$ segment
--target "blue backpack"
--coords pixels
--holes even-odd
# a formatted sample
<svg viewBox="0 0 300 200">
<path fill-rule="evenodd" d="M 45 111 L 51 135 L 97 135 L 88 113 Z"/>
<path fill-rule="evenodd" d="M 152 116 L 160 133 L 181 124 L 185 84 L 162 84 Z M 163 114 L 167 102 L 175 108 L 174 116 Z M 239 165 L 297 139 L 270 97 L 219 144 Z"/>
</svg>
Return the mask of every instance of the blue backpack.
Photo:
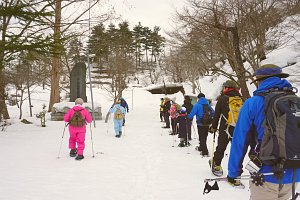
<svg viewBox="0 0 300 200">
<path fill-rule="evenodd" d="M 300 168 L 300 99 L 295 93 L 292 89 L 285 89 L 281 90 L 277 89 L 272 89 L 268 91 L 261 94 L 261 96 L 264 96 L 264 107 L 265 119 L 263 124 L 264 128 L 264 134 L 262 140 L 260 144 L 259 157 L 264 164 L 273 166 L 273 170 L 275 174 L 274 168 L 278 173 L 283 172 L 284 168 Z"/>
</svg>

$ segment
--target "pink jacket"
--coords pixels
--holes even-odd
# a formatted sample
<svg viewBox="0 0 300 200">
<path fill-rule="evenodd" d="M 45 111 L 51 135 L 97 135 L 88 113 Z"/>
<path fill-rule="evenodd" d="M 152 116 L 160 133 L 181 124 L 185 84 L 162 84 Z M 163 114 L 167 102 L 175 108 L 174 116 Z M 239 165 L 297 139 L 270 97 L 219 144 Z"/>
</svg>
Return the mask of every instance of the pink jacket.
<svg viewBox="0 0 300 200">
<path fill-rule="evenodd" d="M 74 115 L 75 111 L 80 111 L 80 112 L 85 119 L 87 123 L 91 123 L 92 121 L 92 117 L 88 110 L 87 110 L 83 107 L 79 105 L 75 105 L 74 107 L 68 110 L 64 117 L 64 121 L 67 122 L 69 122 L 72 116 Z M 86 132 L 86 125 L 82 126 L 84 127 L 75 127 L 69 126 L 69 130 L 72 131 L 82 132 Z"/>
</svg>

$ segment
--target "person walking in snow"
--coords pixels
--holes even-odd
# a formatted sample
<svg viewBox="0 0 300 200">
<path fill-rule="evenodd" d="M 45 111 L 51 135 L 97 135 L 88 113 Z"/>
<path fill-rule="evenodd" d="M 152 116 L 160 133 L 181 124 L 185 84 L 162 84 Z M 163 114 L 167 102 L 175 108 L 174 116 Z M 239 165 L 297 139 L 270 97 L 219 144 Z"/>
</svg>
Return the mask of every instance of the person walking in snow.
<svg viewBox="0 0 300 200">
<path fill-rule="evenodd" d="M 265 105 L 265 101 L 264 92 L 269 91 L 273 89 L 277 90 L 292 89 L 292 85 L 287 80 L 281 79 L 290 76 L 287 74 L 282 72 L 281 68 L 272 64 L 267 64 L 258 68 L 255 73 L 256 75 L 256 81 L 258 84 L 258 88 L 253 93 L 254 96 L 246 100 L 240 112 L 239 117 L 234 132 L 232 141 L 228 166 L 228 182 L 232 185 L 240 185 L 240 181 L 235 179 L 242 174 L 242 163 L 250 142 L 251 136 L 253 133 L 252 128 L 254 127 L 254 133 L 258 141 L 256 152 L 260 152 L 261 145 L 265 138 L 266 124 L 265 120 L 266 116 L 264 111 Z M 278 167 L 265 164 L 261 162 L 259 173 L 276 173 L 273 175 L 265 175 L 264 178 L 265 182 L 261 185 L 256 185 L 251 181 L 249 182 L 250 190 L 250 200 L 287 200 L 291 196 L 293 179 L 296 182 L 300 182 L 300 168 L 293 169 L 284 167 L 280 178 L 275 174 L 279 172 Z M 293 139 L 284 138 L 282 135 L 280 140 L 284 140 L 285 145 L 289 145 L 288 141 L 294 143 Z M 273 134 L 272 139 L 275 145 L 277 143 L 274 135 Z M 285 112 L 282 116 L 287 119 L 287 115 Z M 282 129 L 286 130 L 283 124 L 280 125 Z M 293 135 L 296 130 L 290 130 Z M 296 144 L 300 144 L 298 140 Z M 285 154 L 285 152 L 280 154 Z M 281 166 L 286 166 L 285 164 Z"/>
<path fill-rule="evenodd" d="M 190 114 L 191 111 L 193 107 L 193 104 L 190 102 L 192 101 L 189 96 L 184 96 L 184 104 L 181 106 L 186 108 L 186 111 L 187 115 Z M 190 141 L 192 139 L 191 136 L 191 135 L 192 119 L 187 118 L 188 136 Z"/>
<path fill-rule="evenodd" d="M 118 100 L 114 106 L 110 109 L 110 112 L 114 114 L 114 120 L 113 118 L 114 123 L 115 137 L 119 138 L 120 136 L 121 138 L 122 132 L 123 120 L 124 120 L 126 113 L 125 109 L 122 105 L 121 107 L 121 100 Z"/>
<path fill-rule="evenodd" d="M 170 133 L 170 135 L 174 135 L 178 134 L 177 131 L 178 128 L 176 122 L 176 118 L 178 117 L 180 109 L 181 106 L 174 101 L 176 101 L 176 97 L 175 97 L 171 99 L 172 103 L 169 111 L 171 120 L 172 133 Z"/>
<path fill-rule="evenodd" d="M 197 103 L 194 105 L 192 110 L 188 116 L 188 118 L 192 120 L 195 115 L 196 115 L 196 119 L 198 132 L 199 140 L 199 146 L 197 150 L 201 152 L 199 153 L 203 156 L 208 156 L 207 140 L 209 125 L 207 124 L 203 124 L 201 119 L 203 118 L 206 111 L 210 113 L 211 116 L 211 118 L 214 113 L 214 111 L 213 109 L 208 102 L 203 93 L 199 93 L 197 97 Z"/>
<path fill-rule="evenodd" d="M 86 124 L 87 123 L 91 123 L 92 121 L 92 117 L 89 112 L 89 111 L 85 109 L 82 105 L 84 104 L 83 99 L 79 98 L 78 97 L 75 101 L 75 106 L 67 111 L 67 112 L 64 117 L 64 121 L 69 124 L 69 131 L 70 135 L 69 142 L 70 154 L 71 158 L 76 156 L 75 160 L 81 160 L 84 158 L 83 153 L 85 146 Z"/>
<path fill-rule="evenodd" d="M 120 98 L 121 102 L 120 104 L 123 108 L 124 107 L 125 110 L 128 114 L 129 112 L 129 108 L 127 103 L 123 97 Z M 124 115 L 123 124 L 121 125 L 125 126 L 125 117 Z"/>
<path fill-rule="evenodd" d="M 217 146 L 213 156 L 213 163 L 209 162 L 212 167 L 212 171 L 214 175 L 218 176 L 222 176 L 223 174 L 223 170 L 221 166 L 221 163 L 224 156 L 224 153 L 226 149 L 228 144 L 232 137 L 234 129 L 234 126 L 228 126 L 227 122 L 228 118 L 229 108 L 229 98 L 232 97 L 241 97 L 238 86 L 235 82 L 231 80 L 227 80 L 227 81 L 223 83 L 223 92 L 221 96 L 219 97 L 215 107 L 215 111 L 211 127 L 210 128 L 209 132 L 214 133 L 217 131 L 217 127 L 219 126 L 219 130 Z M 220 120 L 220 125 L 219 123 Z"/>
<path fill-rule="evenodd" d="M 163 122 L 164 122 L 164 116 L 163 118 L 164 112 L 163 114 L 164 106 L 164 98 L 159 99 L 161 100 L 160 105 L 160 121 Z"/>
<path fill-rule="evenodd" d="M 184 147 L 190 145 L 190 143 L 188 141 L 188 123 L 186 109 L 185 107 L 181 107 L 178 117 L 176 119 L 176 124 L 178 124 L 178 138 L 180 138 L 180 142 L 178 146 L 180 147 Z"/>
<path fill-rule="evenodd" d="M 164 105 L 163 110 L 165 122 L 167 124 L 162 128 L 170 128 L 170 118 L 169 120 L 170 115 L 169 111 L 171 106 L 170 98 L 166 97 L 164 99 Z"/>
</svg>

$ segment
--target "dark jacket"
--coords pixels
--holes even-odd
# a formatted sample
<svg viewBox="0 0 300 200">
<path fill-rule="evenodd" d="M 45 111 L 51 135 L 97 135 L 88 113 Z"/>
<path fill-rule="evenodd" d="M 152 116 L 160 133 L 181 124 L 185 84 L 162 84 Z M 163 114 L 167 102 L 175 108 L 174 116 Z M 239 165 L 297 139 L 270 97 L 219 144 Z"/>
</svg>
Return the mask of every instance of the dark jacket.
<svg viewBox="0 0 300 200">
<path fill-rule="evenodd" d="M 121 106 L 124 107 L 127 112 L 129 112 L 129 108 L 127 102 L 125 100 L 121 100 Z"/>
<path fill-rule="evenodd" d="M 163 111 L 164 113 L 168 113 L 170 109 L 171 105 L 171 103 L 172 102 L 168 101 L 164 103 Z"/>
<path fill-rule="evenodd" d="M 187 117 L 186 113 L 181 113 L 176 119 L 176 123 L 178 123 L 179 124 L 178 129 L 179 134 L 178 137 L 181 138 L 187 138 L 187 132 L 188 128 L 187 123 Z"/>
<path fill-rule="evenodd" d="M 184 100 L 184 104 L 181 106 L 184 107 L 186 108 L 187 115 L 188 114 L 192 111 L 193 105 L 191 102 L 191 100 Z"/>
<path fill-rule="evenodd" d="M 229 97 L 240 96 L 241 96 L 239 92 L 235 90 L 232 90 L 227 93 L 228 94 L 223 94 L 223 95 L 219 97 L 215 107 L 215 112 L 213 117 L 212 128 L 217 129 L 219 124 L 219 132 L 224 132 L 227 128 L 227 126 L 225 118 L 228 119 L 229 105 Z M 220 125 L 219 123 L 220 120 Z"/>
<path fill-rule="evenodd" d="M 228 165 L 228 173 L 229 177 L 234 178 L 240 174 L 243 161 L 245 155 L 248 148 L 249 142 L 249 137 L 251 133 L 251 128 L 254 125 L 257 138 L 258 142 L 261 142 L 264 134 L 264 129 L 263 124 L 264 118 L 264 97 L 259 95 L 260 92 L 266 91 L 272 88 L 277 88 L 281 89 L 285 87 L 292 87 L 290 83 L 286 80 L 282 80 L 277 77 L 270 77 L 265 80 L 261 83 L 256 91 L 254 91 L 254 97 L 247 99 L 240 111 L 239 116 L 234 132 L 231 147 L 229 160 Z M 293 169 L 286 169 L 282 180 L 282 184 L 292 183 Z M 262 173 L 267 173 L 272 172 L 272 166 L 263 165 L 259 172 Z M 265 182 L 278 183 L 278 181 L 273 175 L 265 176 Z M 300 182 L 300 169 L 297 169 L 296 175 L 296 182 Z"/>
</svg>

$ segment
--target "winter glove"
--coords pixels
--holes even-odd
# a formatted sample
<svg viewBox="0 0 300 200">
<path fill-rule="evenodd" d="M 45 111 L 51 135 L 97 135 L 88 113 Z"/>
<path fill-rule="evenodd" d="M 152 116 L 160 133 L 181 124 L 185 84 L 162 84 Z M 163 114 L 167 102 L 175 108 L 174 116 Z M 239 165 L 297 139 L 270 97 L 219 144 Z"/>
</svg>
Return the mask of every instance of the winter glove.
<svg viewBox="0 0 300 200">
<path fill-rule="evenodd" d="M 209 126 L 209 131 L 210 133 L 214 133 L 218 130 L 216 129 L 211 126 L 210 128 Z"/>
</svg>

